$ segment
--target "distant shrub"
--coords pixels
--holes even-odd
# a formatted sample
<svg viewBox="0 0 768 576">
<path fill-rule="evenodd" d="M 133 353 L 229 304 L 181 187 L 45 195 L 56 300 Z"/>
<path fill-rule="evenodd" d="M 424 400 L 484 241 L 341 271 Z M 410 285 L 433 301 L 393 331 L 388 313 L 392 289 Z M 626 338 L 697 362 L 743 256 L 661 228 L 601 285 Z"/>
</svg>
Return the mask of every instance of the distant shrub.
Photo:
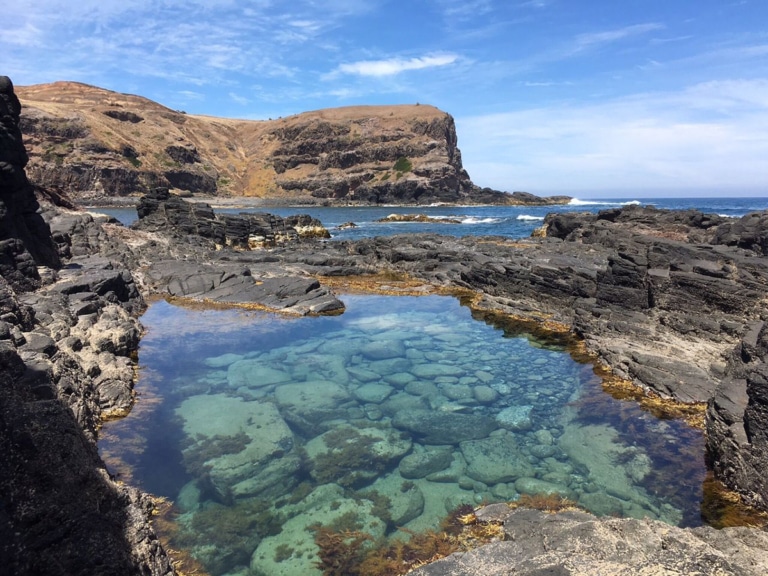
<svg viewBox="0 0 768 576">
<path fill-rule="evenodd" d="M 412 170 L 412 164 L 405 156 L 398 158 L 393 167 L 395 171 L 400 173 L 404 173 L 408 172 Z"/>
</svg>

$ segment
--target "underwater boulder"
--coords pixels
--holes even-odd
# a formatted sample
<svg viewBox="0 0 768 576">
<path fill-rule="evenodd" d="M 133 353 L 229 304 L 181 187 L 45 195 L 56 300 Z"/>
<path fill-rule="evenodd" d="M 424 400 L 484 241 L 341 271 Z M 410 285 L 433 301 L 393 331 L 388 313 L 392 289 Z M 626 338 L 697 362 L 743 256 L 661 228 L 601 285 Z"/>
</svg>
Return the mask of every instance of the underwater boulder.
<svg viewBox="0 0 768 576">
<path fill-rule="evenodd" d="M 382 473 L 395 467 L 401 458 L 411 450 L 412 444 L 409 438 L 396 430 L 377 428 L 358 428 L 347 425 L 342 425 L 310 440 L 306 445 L 306 452 L 311 465 L 311 475 L 319 483 L 336 483 L 343 487 L 359 487 L 371 483 Z"/>
<path fill-rule="evenodd" d="M 370 342 L 362 346 L 360 351 L 364 357 L 370 360 L 383 360 L 404 357 L 406 352 L 406 348 L 401 340 L 383 340 Z"/>
<path fill-rule="evenodd" d="M 249 359 L 236 361 L 229 365 L 227 377 L 229 384 L 232 388 L 238 388 L 242 386 L 249 388 L 260 388 L 286 382 L 291 380 L 291 376 L 286 372 L 269 367 L 259 360 L 253 360 Z"/>
<path fill-rule="evenodd" d="M 511 406 L 500 411 L 496 416 L 497 423 L 503 428 L 514 431 L 521 431 L 530 430 L 533 425 L 531 418 L 531 413 L 534 406 L 528 405 L 522 406 Z"/>
<path fill-rule="evenodd" d="M 440 445 L 457 444 L 466 440 L 472 440 L 486 437 L 497 428 L 497 424 L 491 417 L 481 414 L 465 414 L 457 412 L 420 410 L 404 410 L 394 415 L 392 425 L 399 429 L 408 431 L 421 438 L 424 443 Z"/>
<path fill-rule="evenodd" d="M 234 495 L 236 485 L 246 482 L 252 487 L 249 491 L 237 490 L 244 495 L 268 495 L 271 489 L 282 491 L 294 482 L 293 478 L 300 462 L 294 450 L 294 435 L 273 404 L 245 400 L 221 394 L 191 396 L 176 409 L 176 414 L 182 418 L 184 431 L 188 438 L 188 446 L 183 450 L 185 465 L 193 476 L 204 478 L 211 488 L 224 500 Z"/>
<path fill-rule="evenodd" d="M 534 469 L 520 450 L 512 434 L 497 434 L 486 438 L 475 440 L 471 440 L 460 443 L 460 449 L 467 463 L 467 475 L 473 479 L 489 485 L 514 481 L 521 477 L 535 475 Z"/>
<path fill-rule="evenodd" d="M 405 456 L 399 463 L 399 469 L 400 473 L 404 478 L 411 479 L 425 478 L 429 475 L 443 470 L 449 467 L 452 462 L 452 449 L 445 447 L 429 448 L 413 452 Z"/>
<path fill-rule="evenodd" d="M 346 405 L 352 400 L 347 390 L 342 386 L 335 382 L 324 380 L 301 382 L 280 385 L 275 390 L 275 399 L 284 418 L 302 434 L 310 437 L 321 433 L 329 428 L 327 422 L 339 419 L 346 419 L 347 414 Z"/>
</svg>

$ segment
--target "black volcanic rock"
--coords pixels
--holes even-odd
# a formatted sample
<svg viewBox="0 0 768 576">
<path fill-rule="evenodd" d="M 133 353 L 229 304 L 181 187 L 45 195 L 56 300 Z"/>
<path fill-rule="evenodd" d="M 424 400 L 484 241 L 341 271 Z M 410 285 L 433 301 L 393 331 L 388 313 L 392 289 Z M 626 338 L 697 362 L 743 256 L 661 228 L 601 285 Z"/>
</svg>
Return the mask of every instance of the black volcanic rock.
<svg viewBox="0 0 768 576">
<path fill-rule="evenodd" d="M 65 230 L 50 231 L 25 173 L 26 156 L 18 126 L 20 108 L 9 79 L 0 76 L 0 564 L 2 573 L 21 576 L 99 574 L 164 576 L 175 572 L 147 520 L 153 506 L 148 497 L 135 489 L 119 485 L 109 475 L 96 450 L 95 437 L 102 416 L 127 412 L 133 403 L 131 355 L 138 345 L 139 327 L 132 314 L 143 304 L 129 271 L 120 268 L 119 260 L 72 259 L 72 234 L 78 229 L 85 237 L 80 246 L 96 243 L 99 234 L 73 216 L 60 220 L 72 224 Z"/>
<path fill-rule="evenodd" d="M 135 229 L 162 233 L 175 237 L 206 243 L 208 248 L 227 246 L 248 251 L 252 247 L 272 246 L 299 241 L 302 236 L 315 237 L 331 237 L 318 220 L 306 215 L 296 215 L 285 218 L 266 213 L 216 214 L 209 204 L 194 202 L 189 202 L 170 192 L 167 188 L 156 188 L 150 193 L 142 197 L 137 208 L 139 219 L 133 226 Z"/>
<path fill-rule="evenodd" d="M 37 266 L 58 267 L 59 260 L 47 225 L 39 213 L 39 205 L 24 170 L 28 160 L 19 128 L 21 107 L 10 79 L 2 75 L 0 79 L 0 273 L 15 290 L 24 291 L 39 287 L 40 281 Z"/>
</svg>

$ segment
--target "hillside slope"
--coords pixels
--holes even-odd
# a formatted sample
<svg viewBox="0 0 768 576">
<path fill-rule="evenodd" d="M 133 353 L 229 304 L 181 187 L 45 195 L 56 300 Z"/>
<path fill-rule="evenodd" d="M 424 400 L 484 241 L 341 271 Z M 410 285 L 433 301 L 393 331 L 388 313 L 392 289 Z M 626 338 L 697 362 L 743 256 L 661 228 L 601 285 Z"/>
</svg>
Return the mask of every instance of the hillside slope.
<svg viewBox="0 0 768 576">
<path fill-rule="evenodd" d="M 475 186 L 463 168 L 453 117 L 429 105 L 365 106 L 326 109 L 268 121 L 241 120 L 192 115 L 171 109 L 139 96 L 122 94 L 75 82 L 56 83 L 15 88 L 23 105 L 21 127 L 30 159 L 27 170 L 33 183 L 61 190 L 80 202 L 97 202 L 116 197 L 140 195 L 160 185 L 188 193 L 226 197 L 250 197 L 324 203 L 402 204 L 456 203 L 545 204 L 567 202 L 563 197 L 543 198 L 521 193 L 507 194 Z"/>
</svg>

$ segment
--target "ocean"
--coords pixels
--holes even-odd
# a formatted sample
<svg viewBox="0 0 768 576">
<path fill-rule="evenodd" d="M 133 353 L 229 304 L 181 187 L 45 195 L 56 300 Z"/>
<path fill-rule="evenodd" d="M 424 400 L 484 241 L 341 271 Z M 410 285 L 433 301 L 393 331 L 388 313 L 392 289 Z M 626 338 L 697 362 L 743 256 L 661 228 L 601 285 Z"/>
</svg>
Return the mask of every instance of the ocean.
<svg viewBox="0 0 768 576">
<path fill-rule="evenodd" d="M 458 236 L 476 235 L 480 236 L 495 235 L 516 238 L 528 237 L 536 227 L 540 226 L 546 214 L 568 212 L 593 212 L 628 205 L 645 205 L 674 210 L 696 209 L 708 213 L 737 218 L 752 212 L 768 209 L 768 198 L 653 198 L 637 200 L 617 199 L 585 200 L 575 199 L 565 205 L 535 207 L 511 206 L 409 206 L 353 207 L 272 207 L 265 206 L 250 209 L 232 208 L 216 210 L 221 213 L 268 212 L 284 217 L 295 214 L 308 214 L 320 220 L 331 233 L 334 240 L 354 240 L 366 237 L 428 232 Z M 112 215 L 125 225 L 129 225 L 137 219 L 136 210 L 132 208 L 88 208 L 92 211 Z M 377 221 L 391 214 L 423 214 L 445 222 L 381 222 Z M 338 228 L 349 222 L 355 223 L 355 227 Z M 461 224 L 451 223 L 457 219 Z"/>
</svg>

